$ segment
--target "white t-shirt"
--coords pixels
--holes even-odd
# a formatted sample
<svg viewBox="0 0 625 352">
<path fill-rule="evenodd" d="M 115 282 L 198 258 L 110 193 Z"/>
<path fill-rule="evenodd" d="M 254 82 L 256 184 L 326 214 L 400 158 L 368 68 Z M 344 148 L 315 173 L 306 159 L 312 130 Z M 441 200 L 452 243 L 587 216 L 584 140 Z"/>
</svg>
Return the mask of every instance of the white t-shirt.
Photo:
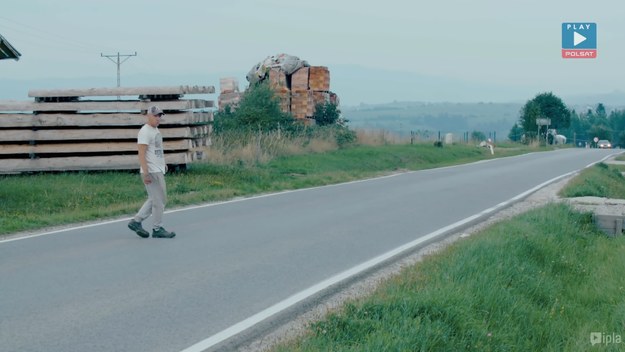
<svg viewBox="0 0 625 352">
<path fill-rule="evenodd" d="M 148 166 L 148 173 L 162 172 L 164 174 L 166 171 L 166 165 L 164 157 L 164 153 L 162 136 L 158 128 L 145 124 L 140 130 L 138 134 L 138 144 L 143 144 L 148 146 L 146 152 L 146 159 Z M 141 173 L 145 172 L 141 169 Z"/>
</svg>

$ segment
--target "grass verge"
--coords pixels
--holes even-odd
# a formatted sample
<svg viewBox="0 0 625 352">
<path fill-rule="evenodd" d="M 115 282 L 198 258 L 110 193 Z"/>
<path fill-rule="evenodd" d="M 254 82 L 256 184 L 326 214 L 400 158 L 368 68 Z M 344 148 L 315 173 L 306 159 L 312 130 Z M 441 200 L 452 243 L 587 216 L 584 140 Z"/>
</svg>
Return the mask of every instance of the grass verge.
<svg viewBox="0 0 625 352">
<path fill-rule="evenodd" d="M 186 172 L 172 173 L 167 176 L 168 196 L 168 208 L 193 204 L 230 199 L 236 197 L 283 190 L 324 185 L 371 177 L 399 170 L 417 170 L 493 158 L 485 149 L 466 145 L 454 145 L 437 148 L 431 145 L 408 145 L 359 146 L 326 152 L 278 157 L 264 163 L 234 162 L 223 164 L 194 163 Z M 136 172 L 67 172 L 0 176 L 0 235 L 52 226 L 134 214 L 145 199 L 145 190 Z M 519 154 L 528 150 L 514 148 L 498 148 L 496 157 Z"/>
<path fill-rule="evenodd" d="M 625 178 L 622 174 L 624 167 L 617 165 L 610 165 L 603 163 L 599 163 L 591 167 L 585 169 L 564 188 L 560 191 L 559 195 L 563 197 L 576 197 L 591 196 L 622 199 L 625 199 Z"/>
<path fill-rule="evenodd" d="M 425 261 L 407 269 L 383 285 L 371 296 L 348 304 L 322 321 L 313 324 L 305 338 L 277 347 L 275 351 L 568 351 L 587 351 L 591 349 L 591 333 L 621 334 L 625 325 L 625 241 L 624 237 L 608 238 L 596 230 L 589 214 L 580 214 L 563 205 L 550 205 L 496 225 L 466 240 L 459 241 Z M 603 344 L 604 350 L 615 351 L 623 346 Z"/>
</svg>

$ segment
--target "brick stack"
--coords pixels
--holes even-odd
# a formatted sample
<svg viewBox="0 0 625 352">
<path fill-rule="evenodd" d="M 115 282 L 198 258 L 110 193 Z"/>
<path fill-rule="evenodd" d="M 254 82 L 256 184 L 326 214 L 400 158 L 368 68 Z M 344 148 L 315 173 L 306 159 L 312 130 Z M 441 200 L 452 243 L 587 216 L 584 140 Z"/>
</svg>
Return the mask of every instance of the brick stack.
<svg viewBox="0 0 625 352">
<path fill-rule="evenodd" d="M 286 73 L 284 68 L 276 65 L 268 69 L 266 75 L 259 80 L 262 81 L 267 81 L 270 87 L 275 93 L 279 101 L 281 110 L 286 113 L 290 113 L 296 118 L 311 122 L 310 118 L 314 115 L 315 107 L 319 104 L 332 103 L 339 106 L 339 100 L 337 95 L 330 91 L 330 73 L 328 67 L 322 66 L 305 66 L 301 67 L 290 74 Z M 221 78 L 221 94 L 219 97 L 219 108 L 222 112 L 226 104 L 231 106 L 232 108 L 236 108 L 241 96 L 238 90 L 238 83 L 232 84 L 233 79 Z"/>
<path fill-rule="evenodd" d="M 323 66 L 311 66 L 309 70 L 310 71 L 309 76 L 309 86 L 312 91 L 328 92 L 330 89 L 330 74 L 328 68 Z"/>
<path fill-rule="evenodd" d="M 295 71 L 291 76 L 291 112 L 294 117 L 301 119 L 312 116 L 314 112 L 314 106 L 312 100 L 312 94 L 309 94 L 310 67 L 303 67 Z"/>
<path fill-rule="evenodd" d="M 225 107 L 229 105 L 233 110 L 237 108 L 241 98 L 241 93 L 239 89 L 238 79 L 231 77 L 227 77 L 225 78 L 220 78 L 220 94 L 218 98 L 219 111 L 223 111 Z"/>
<path fill-rule="evenodd" d="M 313 100 L 313 92 L 309 90 L 296 90 L 291 92 L 291 112 L 295 118 L 302 119 L 312 117 L 314 113 L 315 106 Z"/>
<path fill-rule="evenodd" d="M 270 70 L 270 85 L 276 92 L 281 99 L 281 103 L 285 102 L 290 105 L 287 107 L 281 104 L 284 112 L 290 112 L 295 118 L 302 119 L 307 119 L 314 115 L 316 105 L 330 102 L 338 105 L 339 101 L 337 95 L 330 91 L 330 77 L 329 68 L 322 66 L 301 67 L 290 75 L 281 74 L 286 77 L 282 85 L 283 80 L 278 81 L 271 78 L 273 71 L 283 72 L 276 68 Z M 290 102 L 285 98 L 287 91 L 290 98 Z"/>
<path fill-rule="evenodd" d="M 287 82 L 287 75 L 281 70 L 277 68 L 271 68 L 268 73 L 269 84 L 279 100 L 280 106 L 282 111 L 287 113 L 291 112 L 291 97 Z"/>
</svg>

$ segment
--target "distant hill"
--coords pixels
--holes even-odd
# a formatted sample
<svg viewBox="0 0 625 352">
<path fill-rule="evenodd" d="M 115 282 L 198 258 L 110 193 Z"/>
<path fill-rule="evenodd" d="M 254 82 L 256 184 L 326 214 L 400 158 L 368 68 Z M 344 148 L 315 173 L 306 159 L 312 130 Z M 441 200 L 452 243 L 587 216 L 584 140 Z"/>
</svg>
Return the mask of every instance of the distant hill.
<svg viewBox="0 0 625 352">
<path fill-rule="evenodd" d="M 337 93 L 343 105 L 348 106 L 363 104 L 377 104 L 400 101 L 457 102 L 514 102 L 517 97 L 524 97 L 533 94 L 528 87 L 517 86 L 505 87 L 451 78 L 425 75 L 402 71 L 395 71 L 367 68 L 355 65 L 336 65 L 330 67 L 331 77 L 331 90 Z"/>
<path fill-rule="evenodd" d="M 621 91 L 612 91 L 614 92 L 601 94 L 589 95 L 566 96 L 562 98 L 569 108 L 575 109 L 577 112 L 585 111 L 589 108 L 594 109 L 599 102 L 605 105 L 608 112 L 615 108 L 620 110 L 625 109 L 625 93 Z"/>
<path fill-rule="evenodd" d="M 511 128 L 518 119 L 522 103 L 439 103 L 417 102 L 394 102 L 386 104 L 361 105 L 356 107 L 343 107 L 342 111 L 344 118 L 349 120 L 348 125 L 353 128 L 380 130 L 385 130 L 401 136 L 409 136 L 411 131 L 427 131 L 431 134 L 438 134 L 453 133 L 461 136 L 468 132 L 478 131 L 483 132 L 486 136 L 495 135 L 498 140 L 505 139 Z"/>
<path fill-rule="evenodd" d="M 498 139 L 505 138 L 513 125 L 519 119 L 519 112 L 524 103 L 539 93 L 527 87 L 513 85 L 505 87 L 401 71 L 393 71 L 368 68 L 355 65 L 330 65 L 330 89 L 339 96 L 344 117 L 351 121 L 349 125 L 356 128 L 382 129 L 400 134 L 408 134 L 412 131 L 425 130 L 458 133 L 480 131 L 486 134 L 496 133 Z M 34 89 L 112 87 L 116 85 L 116 76 L 110 75 L 106 77 L 94 77 L 18 80 L 2 80 L 0 86 L 0 100 L 28 100 L 28 91 Z M 238 77 L 241 91 L 247 87 L 245 76 L 250 67 L 243 67 L 240 72 L 208 73 L 170 76 L 157 74 L 151 75 L 122 75 L 122 86 L 211 85 L 215 86 L 217 93 L 206 97 L 217 102 L 220 77 Z M 598 103 L 603 103 L 609 113 L 613 109 L 625 109 L 625 93 L 620 91 L 590 95 L 561 96 L 566 105 L 580 112 L 595 108 Z"/>
</svg>

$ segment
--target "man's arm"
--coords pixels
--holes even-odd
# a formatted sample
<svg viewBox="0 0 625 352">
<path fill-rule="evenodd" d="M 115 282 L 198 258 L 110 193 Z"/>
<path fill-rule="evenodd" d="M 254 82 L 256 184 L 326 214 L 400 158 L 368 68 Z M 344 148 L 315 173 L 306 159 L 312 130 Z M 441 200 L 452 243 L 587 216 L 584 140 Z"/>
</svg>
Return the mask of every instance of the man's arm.
<svg viewBox="0 0 625 352">
<path fill-rule="evenodd" d="M 147 163 L 146 153 L 148 146 L 147 144 L 138 144 L 138 153 L 139 161 L 141 168 L 142 171 L 143 169 L 143 178 L 144 184 L 148 184 L 151 183 L 151 180 Z"/>
</svg>

